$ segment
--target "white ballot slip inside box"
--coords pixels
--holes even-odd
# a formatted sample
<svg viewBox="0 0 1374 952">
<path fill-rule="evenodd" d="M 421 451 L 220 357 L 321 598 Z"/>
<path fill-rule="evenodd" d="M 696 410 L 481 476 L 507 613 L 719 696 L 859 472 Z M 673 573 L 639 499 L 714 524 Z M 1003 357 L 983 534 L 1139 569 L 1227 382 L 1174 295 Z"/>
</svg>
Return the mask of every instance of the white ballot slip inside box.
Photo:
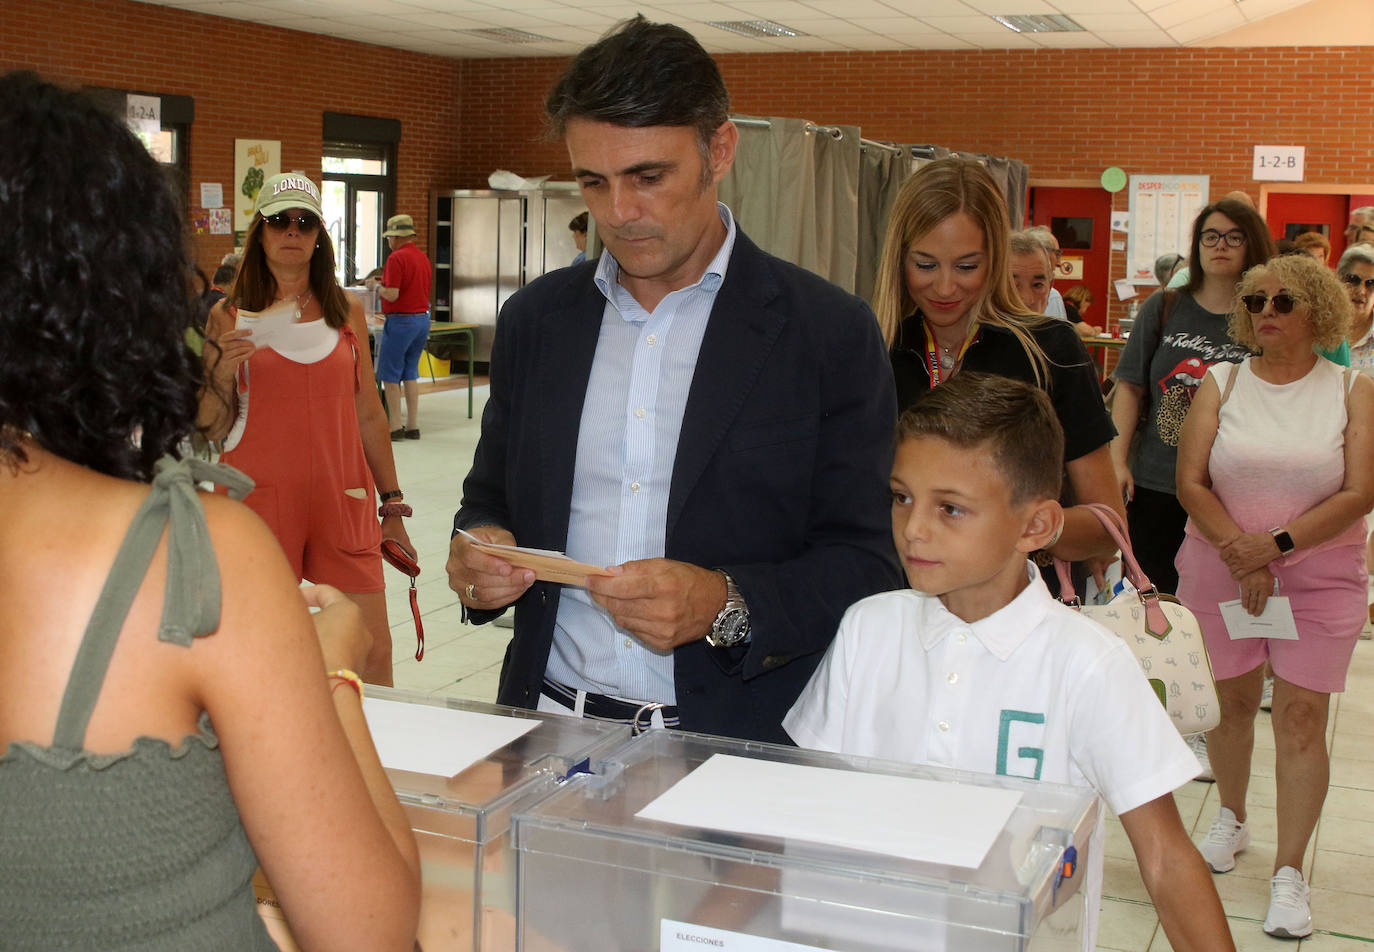
<svg viewBox="0 0 1374 952">
<path fill-rule="evenodd" d="M 366 697 L 363 703 L 364 713 L 383 767 L 445 777 L 454 776 L 543 723 L 538 719 L 512 717 Z"/>
<path fill-rule="evenodd" d="M 1257 638 L 1264 638 L 1280 640 L 1299 640 L 1290 601 L 1287 597 L 1271 596 L 1267 601 L 1263 612 L 1258 616 L 1250 615 L 1239 599 L 1223 602 L 1218 605 L 1230 639 L 1235 640 Z"/>
<path fill-rule="evenodd" d="M 516 566 L 533 570 L 538 580 L 585 587 L 587 576 L 607 576 L 611 574 L 605 568 L 576 561 L 562 552 L 486 542 L 460 528 L 458 533 L 465 537 L 477 548 Z"/>
<path fill-rule="evenodd" d="M 967 869 L 978 869 L 1022 798 L 1018 791 L 851 771 L 716 754 L 635 814 L 640 818 L 723 831 L 802 840 Z M 732 791 L 729 797 L 721 798 L 721 790 Z"/>
</svg>

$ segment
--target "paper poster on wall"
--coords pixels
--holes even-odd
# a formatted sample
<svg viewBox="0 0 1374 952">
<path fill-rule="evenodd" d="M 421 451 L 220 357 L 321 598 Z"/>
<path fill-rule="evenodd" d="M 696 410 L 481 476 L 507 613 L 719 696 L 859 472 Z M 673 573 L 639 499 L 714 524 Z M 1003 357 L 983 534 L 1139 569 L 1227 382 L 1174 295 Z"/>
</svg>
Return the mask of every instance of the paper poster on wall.
<svg viewBox="0 0 1374 952">
<path fill-rule="evenodd" d="M 234 231 L 245 231 L 251 219 L 258 191 L 265 179 L 281 172 L 280 142 L 276 140 L 235 139 L 234 207 Z"/>
<path fill-rule="evenodd" d="M 1128 279 L 1135 284 L 1155 285 L 1154 262 L 1159 255 L 1172 252 L 1186 253 L 1191 243 L 1191 229 L 1197 214 L 1207 203 L 1210 184 L 1210 176 L 1131 175 L 1129 188 Z"/>
<path fill-rule="evenodd" d="M 224 206 L 223 197 L 223 188 L 221 183 L 201 182 L 200 186 L 201 206 L 207 209 L 216 209 Z"/>
<path fill-rule="evenodd" d="M 225 207 L 208 209 L 210 234 L 217 235 L 228 235 L 232 233 L 232 214 L 230 209 Z"/>
</svg>

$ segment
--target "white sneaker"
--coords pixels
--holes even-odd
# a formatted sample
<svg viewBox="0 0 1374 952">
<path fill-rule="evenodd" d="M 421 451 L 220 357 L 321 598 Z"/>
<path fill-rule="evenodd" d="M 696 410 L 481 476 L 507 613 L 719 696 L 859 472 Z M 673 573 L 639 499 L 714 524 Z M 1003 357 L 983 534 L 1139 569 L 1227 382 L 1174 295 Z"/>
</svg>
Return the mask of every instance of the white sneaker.
<svg viewBox="0 0 1374 952">
<path fill-rule="evenodd" d="M 1262 695 L 1260 705 L 1260 709 L 1266 711 L 1272 711 L 1273 701 L 1273 677 L 1266 677 L 1263 682 Z"/>
<path fill-rule="evenodd" d="M 1274 874 L 1270 881 L 1271 897 L 1268 913 L 1263 924 L 1264 931 L 1269 935 L 1281 938 L 1301 938 L 1312 934 L 1308 885 L 1304 881 L 1300 871 L 1290 866 L 1284 866 Z"/>
<path fill-rule="evenodd" d="M 1201 769 L 1194 779 L 1204 782 L 1214 782 L 1214 777 L 1210 765 L 1207 749 L 1207 742 L 1205 732 L 1186 737 L 1185 741 L 1199 762 Z"/>
<path fill-rule="evenodd" d="M 1227 873 L 1235 867 L 1235 855 L 1248 847 L 1250 840 L 1248 825 L 1237 821 L 1234 812 L 1223 806 L 1203 842 L 1199 847 L 1199 851 L 1214 873 Z"/>
</svg>

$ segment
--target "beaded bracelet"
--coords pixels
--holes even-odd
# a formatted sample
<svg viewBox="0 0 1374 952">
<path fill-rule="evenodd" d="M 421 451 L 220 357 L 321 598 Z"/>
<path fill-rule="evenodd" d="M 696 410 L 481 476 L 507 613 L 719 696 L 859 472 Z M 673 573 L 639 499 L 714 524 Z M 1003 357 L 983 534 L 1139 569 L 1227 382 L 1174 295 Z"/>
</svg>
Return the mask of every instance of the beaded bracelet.
<svg viewBox="0 0 1374 952">
<path fill-rule="evenodd" d="M 406 517 L 412 517 L 413 511 L 409 504 L 388 502 L 379 507 L 378 512 L 379 518 L 385 518 L 393 516 Z"/>
<path fill-rule="evenodd" d="M 348 669 L 338 669 L 327 673 L 327 680 L 338 680 L 340 684 L 335 684 L 331 689 L 331 695 L 340 685 L 347 684 L 353 688 L 361 701 L 364 696 L 362 679 L 356 673 Z"/>
</svg>

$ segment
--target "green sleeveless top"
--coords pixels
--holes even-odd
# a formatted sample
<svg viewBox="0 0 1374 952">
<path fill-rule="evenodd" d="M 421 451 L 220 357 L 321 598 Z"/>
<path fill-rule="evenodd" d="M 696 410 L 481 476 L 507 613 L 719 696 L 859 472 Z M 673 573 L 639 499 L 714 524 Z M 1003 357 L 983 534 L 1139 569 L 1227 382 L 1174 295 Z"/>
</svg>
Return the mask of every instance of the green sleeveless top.
<svg viewBox="0 0 1374 952">
<path fill-rule="evenodd" d="M 253 485 L 236 470 L 195 460 L 177 462 L 169 457 L 159 461 L 150 493 L 131 523 L 83 636 L 60 708 L 52 747 L 17 741 L 0 757 L 0 948 L 27 950 L 276 951 L 258 915 L 250 880 L 258 864 L 230 794 L 217 739 L 204 712 L 198 730 L 174 747 L 162 740 L 140 736 L 125 753 L 96 754 L 83 750 L 86 730 L 122 626 L 166 525 L 169 529 L 167 584 L 158 638 L 186 646 L 219 627 L 220 579 L 195 481 L 206 478 L 226 485 L 240 499 Z"/>
</svg>

